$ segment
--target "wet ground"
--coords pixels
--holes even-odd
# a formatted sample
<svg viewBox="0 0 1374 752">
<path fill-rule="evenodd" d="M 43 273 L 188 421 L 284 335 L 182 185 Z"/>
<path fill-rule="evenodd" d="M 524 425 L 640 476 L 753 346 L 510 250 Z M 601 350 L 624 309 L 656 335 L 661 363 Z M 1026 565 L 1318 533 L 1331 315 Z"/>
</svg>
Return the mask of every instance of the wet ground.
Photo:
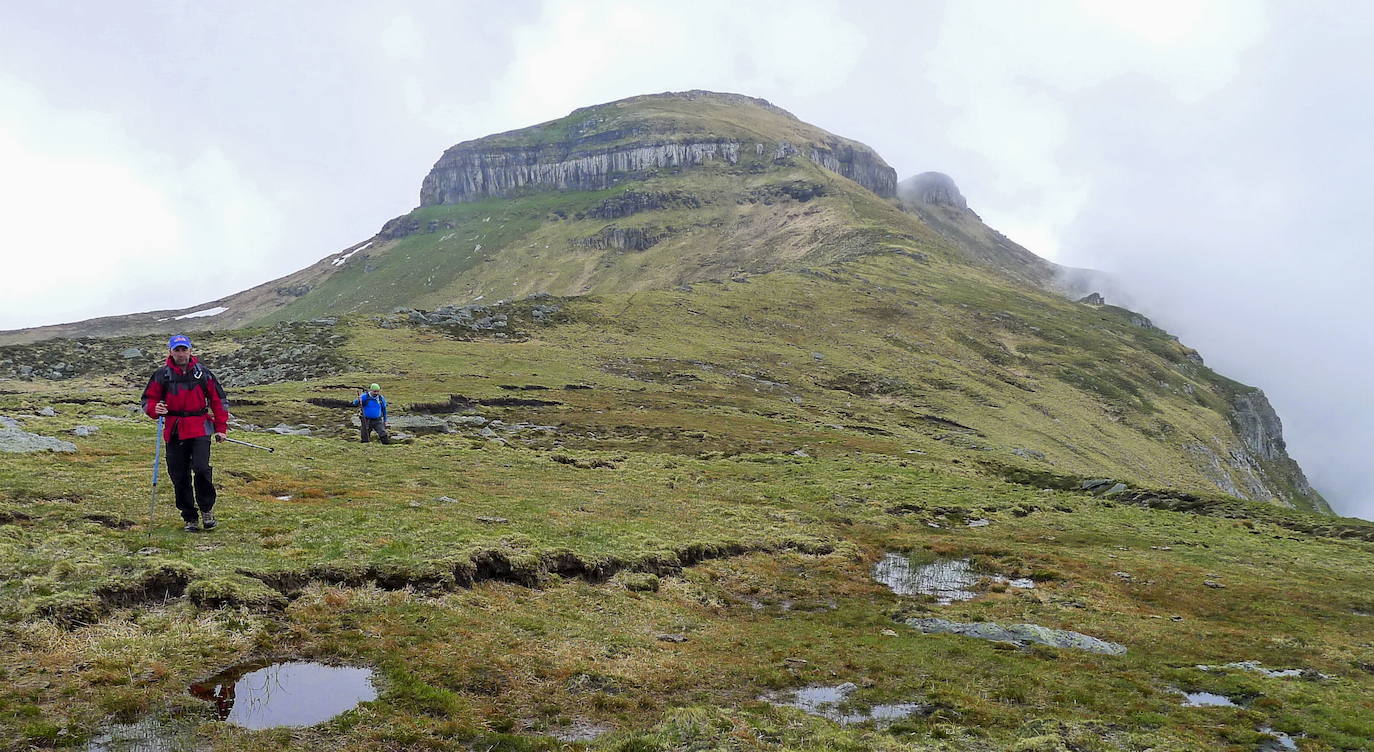
<svg viewBox="0 0 1374 752">
<path fill-rule="evenodd" d="M 836 686 L 813 686 L 765 696 L 761 699 L 776 705 L 797 708 L 809 714 L 824 717 L 843 725 L 849 725 L 868 722 L 888 722 L 902 719 L 926 711 L 926 707 L 916 703 L 879 704 L 868 708 L 854 707 L 848 703 L 848 698 L 857 687 L 852 683 L 844 683 Z"/>
</svg>

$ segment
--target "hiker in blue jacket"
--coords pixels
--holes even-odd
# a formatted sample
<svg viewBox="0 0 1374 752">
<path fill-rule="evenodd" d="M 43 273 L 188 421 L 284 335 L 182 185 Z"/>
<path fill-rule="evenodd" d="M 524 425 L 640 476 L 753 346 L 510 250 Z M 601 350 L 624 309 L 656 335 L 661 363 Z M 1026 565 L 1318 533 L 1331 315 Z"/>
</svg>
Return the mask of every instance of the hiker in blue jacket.
<svg viewBox="0 0 1374 752">
<path fill-rule="evenodd" d="M 387 428 L 388 424 L 387 415 L 387 402 L 381 393 L 379 384 L 373 382 L 367 391 L 363 392 L 351 404 L 361 406 L 361 442 L 369 443 L 370 433 L 375 431 L 383 444 L 390 444 L 391 440 Z"/>
</svg>

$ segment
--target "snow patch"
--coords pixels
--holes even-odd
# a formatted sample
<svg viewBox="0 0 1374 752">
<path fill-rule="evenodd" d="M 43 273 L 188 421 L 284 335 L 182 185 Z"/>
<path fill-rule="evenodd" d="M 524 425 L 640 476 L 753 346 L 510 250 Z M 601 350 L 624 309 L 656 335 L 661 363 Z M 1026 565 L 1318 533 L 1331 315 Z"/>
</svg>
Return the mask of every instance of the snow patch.
<svg viewBox="0 0 1374 752">
<path fill-rule="evenodd" d="M 176 320 L 180 320 L 192 318 L 198 318 L 216 316 L 228 310 L 228 308 L 223 306 L 219 306 L 174 317 Z"/>
<path fill-rule="evenodd" d="M 330 263 L 334 266 L 339 266 L 346 262 L 351 256 L 369 247 L 373 243 L 370 241 L 358 247 L 341 255 Z"/>
</svg>

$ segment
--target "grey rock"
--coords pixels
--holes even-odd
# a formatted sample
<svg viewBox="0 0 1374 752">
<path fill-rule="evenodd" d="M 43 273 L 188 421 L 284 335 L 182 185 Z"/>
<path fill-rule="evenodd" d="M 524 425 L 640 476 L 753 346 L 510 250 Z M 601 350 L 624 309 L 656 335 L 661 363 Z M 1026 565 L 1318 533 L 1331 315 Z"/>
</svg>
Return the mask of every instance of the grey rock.
<svg viewBox="0 0 1374 752">
<path fill-rule="evenodd" d="M 120 354 L 120 357 L 124 359 L 134 359 L 143 357 L 143 352 L 141 349 L 134 347 L 124 349 Z"/>
<path fill-rule="evenodd" d="M 1053 629 L 1033 624 L 1015 624 L 1005 626 L 990 622 L 963 623 L 937 618 L 916 618 L 905 621 L 907 625 L 927 634 L 951 634 L 1002 642 L 1008 642 L 1023 646 L 1032 643 L 1110 655 L 1120 655 L 1128 652 L 1125 646 L 1073 631 Z"/>
<path fill-rule="evenodd" d="M 1117 483 L 1103 493 L 1103 496 L 1116 496 L 1128 490 L 1128 486 L 1123 483 Z"/>
<path fill-rule="evenodd" d="M 677 643 L 683 643 L 687 641 L 686 635 L 678 633 L 671 634 L 661 634 L 657 635 L 657 639 L 661 641 Z"/>
<path fill-rule="evenodd" d="M 78 449 L 75 444 L 54 438 L 27 432 L 19 428 L 6 424 L 0 431 L 0 452 L 15 453 L 28 453 L 44 451 L 61 452 L 74 452 Z"/>
<path fill-rule="evenodd" d="M 489 420 L 479 415 L 455 415 L 444 418 L 446 422 L 459 425 L 478 426 L 486 424 Z"/>
<path fill-rule="evenodd" d="M 93 434 L 99 432 L 99 426 L 79 425 L 71 430 L 71 433 L 79 437 L 85 437 Z"/>
<path fill-rule="evenodd" d="M 1203 584 L 1207 587 L 1215 589 L 1224 589 L 1226 586 L 1222 583 L 1218 581 L 1214 580 L 1205 580 Z"/>
<path fill-rule="evenodd" d="M 494 516 L 478 516 L 475 520 L 487 524 L 504 524 L 510 522 L 506 518 Z"/>
<path fill-rule="evenodd" d="M 1093 292 L 1079 299 L 1075 302 L 1091 305 L 1105 305 L 1105 299 L 1099 292 Z"/>
<path fill-rule="evenodd" d="M 1037 450 L 1022 448 L 1015 448 L 1011 450 L 1012 454 L 1025 458 L 1043 461 L 1047 458 L 1044 453 Z"/>
<path fill-rule="evenodd" d="M 284 435 L 310 435 L 312 430 L 308 427 L 303 425 L 299 426 L 292 426 L 283 423 L 265 430 L 269 432 Z"/>
<path fill-rule="evenodd" d="M 53 407 L 47 406 L 38 411 L 38 415 L 45 417 L 54 417 L 58 414 Z"/>
</svg>

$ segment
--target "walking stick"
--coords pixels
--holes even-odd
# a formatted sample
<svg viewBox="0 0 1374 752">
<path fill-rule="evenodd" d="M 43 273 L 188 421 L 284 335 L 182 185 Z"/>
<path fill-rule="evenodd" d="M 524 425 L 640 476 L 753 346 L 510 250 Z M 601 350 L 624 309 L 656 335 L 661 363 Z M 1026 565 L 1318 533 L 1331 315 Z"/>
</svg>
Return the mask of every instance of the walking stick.
<svg viewBox="0 0 1374 752">
<path fill-rule="evenodd" d="M 148 517 L 147 536 L 151 536 L 158 485 L 160 465 L 160 456 L 165 416 L 159 416 L 157 423 L 155 453 L 152 469 L 152 487 Z"/>
<path fill-rule="evenodd" d="M 226 437 L 224 439 L 225 442 L 237 444 L 268 451 L 269 453 L 273 453 L 276 450 L 273 448 L 251 443 Z"/>
</svg>

